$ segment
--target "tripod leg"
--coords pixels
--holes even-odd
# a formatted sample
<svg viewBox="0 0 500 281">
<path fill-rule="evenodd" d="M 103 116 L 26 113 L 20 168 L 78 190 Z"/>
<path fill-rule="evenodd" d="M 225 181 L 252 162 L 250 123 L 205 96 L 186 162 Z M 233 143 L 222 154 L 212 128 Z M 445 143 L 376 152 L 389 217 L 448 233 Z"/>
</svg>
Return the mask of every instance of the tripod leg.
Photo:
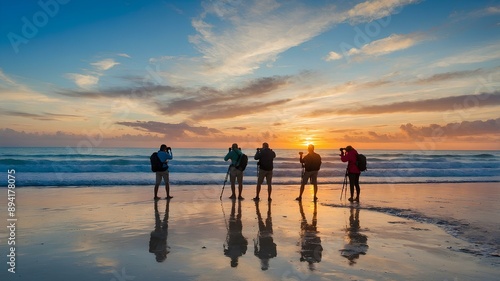
<svg viewBox="0 0 500 281">
<path fill-rule="evenodd" d="M 340 196 L 340 200 L 342 200 L 342 195 L 344 192 L 344 187 L 345 189 L 345 194 L 344 198 L 346 198 L 347 194 L 346 196 L 347 190 L 347 183 L 348 171 L 346 168 L 346 172 L 344 178 L 341 192 Z"/>
<path fill-rule="evenodd" d="M 226 183 L 230 172 L 230 169 L 231 165 L 228 169 L 228 171 L 227 171 L 223 186 L 221 192 L 220 196 L 220 200 L 222 200 L 222 197 L 224 189 Z"/>
</svg>

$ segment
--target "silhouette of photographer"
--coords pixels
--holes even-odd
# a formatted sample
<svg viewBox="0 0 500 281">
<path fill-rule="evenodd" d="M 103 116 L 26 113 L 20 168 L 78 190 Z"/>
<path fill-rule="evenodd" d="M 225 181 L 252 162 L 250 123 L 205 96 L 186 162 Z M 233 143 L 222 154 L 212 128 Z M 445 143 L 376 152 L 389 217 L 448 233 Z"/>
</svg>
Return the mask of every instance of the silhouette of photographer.
<svg viewBox="0 0 500 281">
<path fill-rule="evenodd" d="M 273 240 L 273 233 L 271 211 L 271 205 L 268 201 L 268 206 L 267 217 L 264 223 L 259 207 L 259 201 L 256 201 L 255 203 L 259 229 L 257 239 L 254 239 L 254 255 L 260 259 L 261 263 L 261 270 L 266 271 L 269 267 L 269 260 L 272 258 L 277 256 L 277 246 Z"/>
<path fill-rule="evenodd" d="M 367 236 L 359 232 L 360 228 L 359 214 L 360 210 L 359 208 L 354 208 L 352 205 L 350 208 L 349 227 L 346 226 L 346 234 L 345 239 L 347 243 L 341 251 L 341 255 L 349 260 L 349 265 L 355 265 L 356 261 L 361 255 L 365 255 L 368 248 L 367 241 Z"/>
<path fill-rule="evenodd" d="M 238 199 L 238 212 L 236 216 L 235 212 L 235 208 L 236 200 L 232 200 L 231 215 L 230 213 L 228 232 L 226 237 L 226 241 L 224 245 L 224 255 L 231 259 L 231 267 L 237 267 L 239 257 L 245 254 L 247 250 L 248 243 L 247 239 L 243 236 L 242 232 L 241 209 L 241 203 Z"/>
<path fill-rule="evenodd" d="M 154 204 L 155 216 L 155 229 L 151 232 L 149 244 L 149 252 L 155 254 L 157 262 L 161 262 L 165 261 L 169 252 L 169 248 L 167 245 L 168 228 L 169 206 L 169 200 L 166 201 L 165 214 L 162 222 L 158 208 L 158 201 L 155 200 Z"/>
<path fill-rule="evenodd" d="M 317 226 L 317 203 L 318 202 L 314 201 L 314 207 L 312 223 L 310 225 L 307 221 L 303 208 L 302 201 L 299 201 L 299 208 L 301 215 L 301 228 L 300 237 L 301 251 L 300 249 L 301 256 L 300 260 L 301 262 L 305 261 L 309 263 L 309 268 L 311 271 L 315 270 L 314 264 L 320 262 L 322 257 L 322 253 L 323 249 L 321 245 L 321 239 L 318 235 Z"/>
</svg>

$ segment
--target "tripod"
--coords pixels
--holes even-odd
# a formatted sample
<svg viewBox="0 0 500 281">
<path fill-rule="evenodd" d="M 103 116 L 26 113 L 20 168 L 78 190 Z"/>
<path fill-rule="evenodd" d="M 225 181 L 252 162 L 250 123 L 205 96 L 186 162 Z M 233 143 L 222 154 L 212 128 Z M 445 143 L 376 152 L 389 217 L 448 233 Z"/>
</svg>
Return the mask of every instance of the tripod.
<svg viewBox="0 0 500 281">
<path fill-rule="evenodd" d="M 341 192 L 340 196 L 340 200 L 342 200 L 342 195 L 344 192 L 344 187 L 345 189 L 345 194 L 344 199 L 345 199 L 347 195 L 346 196 L 347 192 L 347 184 L 348 172 L 348 168 L 346 168 L 346 170 L 344 178 Z"/>
<path fill-rule="evenodd" d="M 228 168 L 225 178 L 221 193 L 220 198 L 221 201 L 222 199 L 222 197 L 225 185 L 227 181 L 227 180 L 230 172 L 231 164 Z"/>
</svg>

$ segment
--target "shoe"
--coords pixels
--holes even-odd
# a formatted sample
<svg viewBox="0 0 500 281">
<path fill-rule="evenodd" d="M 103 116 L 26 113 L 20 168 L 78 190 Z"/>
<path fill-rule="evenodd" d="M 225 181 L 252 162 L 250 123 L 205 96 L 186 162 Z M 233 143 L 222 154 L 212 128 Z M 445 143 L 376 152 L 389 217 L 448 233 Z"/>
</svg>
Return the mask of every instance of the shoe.
<svg viewBox="0 0 500 281">
<path fill-rule="evenodd" d="M 353 202 L 353 198 L 352 197 L 348 199 L 348 201 Z"/>
<path fill-rule="evenodd" d="M 303 199 L 300 197 L 298 197 L 294 200 L 301 201 Z"/>
<path fill-rule="evenodd" d="M 243 200 L 245 199 L 241 196 L 238 196 L 238 200 Z"/>
<path fill-rule="evenodd" d="M 315 203 L 318 199 L 318 197 L 314 197 L 313 201 L 314 200 Z"/>
<path fill-rule="evenodd" d="M 228 198 L 230 199 L 236 199 L 236 197 L 237 196 L 233 195 Z"/>
<path fill-rule="evenodd" d="M 272 201 L 272 197 L 271 199 L 269 196 L 268 201 Z"/>
<path fill-rule="evenodd" d="M 356 202 L 359 202 L 359 197 L 357 197 L 353 200 Z"/>
<path fill-rule="evenodd" d="M 154 199 L 156 201 L 162 199 L 159 197 L 155 196 Z"/>
<path fill-rule="evenodd" d="M 258 197 L 256 197 L 251 200 L 255 201 L 259 201 L 261 199 Z"/>
<path fill-rule="evenodd" d="M 168 196 L 164 198 L 168 200 L 174 197 L 172 196 Z"/>
</svg>

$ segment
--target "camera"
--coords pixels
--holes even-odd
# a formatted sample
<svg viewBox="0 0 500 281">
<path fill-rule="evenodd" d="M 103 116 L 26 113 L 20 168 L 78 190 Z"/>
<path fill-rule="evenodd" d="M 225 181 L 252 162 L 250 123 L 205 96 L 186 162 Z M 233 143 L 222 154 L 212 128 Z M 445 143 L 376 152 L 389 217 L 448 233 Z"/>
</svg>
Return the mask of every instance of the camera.
<svg viewBox="0 0 500 281">
<path fill-rule="evenodd" d="M 228 151 L 231 151 L 233 149 L 230 147 L 229 146 Z"/>
<path fill-rule="evenodd" d="M 261 148 L 256 148 L 257 151 L 260 152 Z"/>
<path fill-rule="evenodd" d="M 341 151 L 345 150 L 345 148 L 339 148 L 340 152 Z"/>
<path fill-rule="evenodd" d="M 300 155 L 303 155 L 303 152 L 299 152 Z"/>
<path fill-rule="evenodd" d="M 170 151 L 173 149 L 170 147 L 165 148 L 167 149 L 167 151 L 171 150 Z"/>
</svg>

